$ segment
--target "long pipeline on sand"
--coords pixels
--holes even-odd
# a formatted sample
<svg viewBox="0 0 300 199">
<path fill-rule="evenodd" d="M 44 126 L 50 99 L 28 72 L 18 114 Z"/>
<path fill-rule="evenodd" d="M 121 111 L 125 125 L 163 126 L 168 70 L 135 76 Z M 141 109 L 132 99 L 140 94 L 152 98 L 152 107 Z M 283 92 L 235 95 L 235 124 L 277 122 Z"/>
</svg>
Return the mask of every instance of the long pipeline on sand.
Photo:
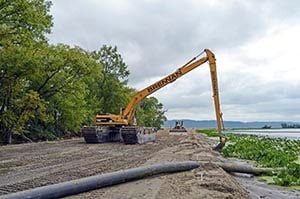
<svg viewBox="0 0 300 199">
<path fill-rule="evenodd" d="M 201 165 L 197 162 L 191 161 L 187 161 L 185 162 L 178 162 L 147 166 L 124 170 L 106 174 L 93 176 L 65 182 L 57 184 L 45 186 L 19 192 L 6 195 L 0 196 L 0 199 L 31 199 L 35 198 L 44 199 L 60 198 L 63 197 L 77 194 L 100 188 L 114 185 L 143 178 L 159 174 L 166 173 L 171 173 L 185 171 L 194 169 L 199 167 Z"/>
</svg>

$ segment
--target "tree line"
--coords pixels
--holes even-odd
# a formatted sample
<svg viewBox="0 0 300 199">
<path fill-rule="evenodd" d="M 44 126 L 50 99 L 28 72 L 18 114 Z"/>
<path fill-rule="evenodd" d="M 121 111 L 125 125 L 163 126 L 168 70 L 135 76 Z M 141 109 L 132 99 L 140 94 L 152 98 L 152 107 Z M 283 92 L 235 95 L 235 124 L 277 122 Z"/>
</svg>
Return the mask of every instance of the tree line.
<svg viewBox="0 0 300 199">
<path fill-rule="evenodd" d="M 284 128 L 300 128 L 300 124 L 288 123 L 281 123 L 281 127 Z"/>
<path fill-rule="evenodd" d="M 85 50 L 78 46 L 74 47 L 64 44 L 51 45 L 48 41 L 46 35 L 50 33 L 53 25 L 53 19 L 49 12 L 52 2 L 44 0 L 16 0 L 12 1 L 0 0 L 0 129 L 1 143 L 10 143 L 17 140 L 37 141 L 42 140 L 49 140 L 78 133 L 82 125 L 92 125 L 96 112 L 111 113 L 119 113 L 121 107 L 125 107 L 132 95 L 136 92 L 134 88 L 130 88 L 127 84 L 130 72 L 116 46 L 101 45 L 98 50 L 92 51 Z M 160 127 L 165 119 L 163 106 L 154 96 L 143 100 L 137 108 L 136 118 L 139 125 Z"/>
</svg>

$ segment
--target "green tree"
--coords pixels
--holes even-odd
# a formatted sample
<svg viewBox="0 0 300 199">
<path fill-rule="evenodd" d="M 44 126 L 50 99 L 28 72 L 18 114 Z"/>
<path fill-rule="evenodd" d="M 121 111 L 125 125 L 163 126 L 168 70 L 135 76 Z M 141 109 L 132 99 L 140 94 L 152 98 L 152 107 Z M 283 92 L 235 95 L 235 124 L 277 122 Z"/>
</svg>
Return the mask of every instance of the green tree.
<svg viewBox="0 0 300 199">
<path fill-rule="evenodd" d="M 33 108 L 43 110 L 44 102 L 37 94 L 29 89 L 30 81 L 28 77 L 32 75 L 35 71 L 34 64 L 36 60 L 32 58 L 36 51 L 37 46 L 46 41 L 44 34 L 49 33 L 52 25 L 52 17 L 48 14 L 51 3 L 43 0 L 18 0 L 10 1 L 0 0 L 0 125 L 1 133 L 4 138 L 4 143 L 10 143 L 12 132 L 20 132 L 20 130 L 25 128 L 27 121 L 35 117 L 33 113 Z M 30 105 L 26 102 L 33 103 Z"/>
<path fill-rule="evenodd" d="M 43 42 L 46 40 L 45 33 L 50 33 L 52 25 L 52 16 L 48 13 L 52 2 L 43 0 L 0 0 L 0 46 L 4 46 L 13 44 L 16 45 L 32 45 L 32 41 Z"/>
<path fill-rule="evenodd" d="M 93 58 L 103 65 L 102 74 L 103 72 L 103 78 L 98 80 L 98 86 L 97 97 L 99 101 L 100 99 L 101 105 L 99 111 L 105 113 L 119 113 L 120 109 L 126 105 L 129 99 L 129 95 L 128 90 L 131 90 L 126 87 L 127 79 L 129 75 L 129 71 L 127 66 L 122 57 L 117 51 L 117 46 L 113 47 L 105 45 L 103 45 L 101 49 L 92 53 Z"/>
<path fill-rule="evenodd" d="M 22 129 L 24 124 L 25 123 L 16 123 L 19 117 L 21 117 L 22 113 L 28 111 L 25 109 L 29 106 L 25 106 L 21 108 L 17 105 L 25 103 L 26 97 L 25 97 L 30 91 L 29 87 L 30 83 L 29 76 L 33 75 L 35 70 L 34 65 L 35 60 L 31 59 L 33 51 L 33 49 L 28 48 L 11 46 L 7 46 L 7 47 L 0 49 L 0 69 L 1 73 L 0 84 L 0 122 L 1 132 L 4 137 L 4 143 L 11 143 L 11 136 L 14 129 Z M 23 125 L 19 127 L 14 126 L 17 124 Z"/>
<path fill-rule="evenodd" d="M 165 118 L 167 117 L 163 114 L 167 111 L 163 109 L 163 104 L 158 101 L 155 97 L 150 97 L 144 99 L 137 108 L 136 110 L 136 114 L 137 124 L 141 126 L 154 127 L 161 128 L 161 126 L 167 118 Z"/>
<path fill-rule="evenodd" d="M 118 113 L 121 108 L 127 105 L 133 90 L 127 86 L 129 71 L 122 57 L 117 51 L 117 47 L 113 47 L 104 45 L 99 51 L 88 52 L 78 47 L 71 47 L 67 45 L 49 45 L 45 35 L 51 31 L 52 24 L 52 16 L 48 13 L 52 2 L 44 0 L 20 0 L 8 1 L 0 0 L 0 134 L 4 143 L 11 143 L 12 134 L 27 140 L 53 139 L 69 132 L 77 132 L 83 124 L 92 124 L 94 116 L 99 110 L 103 112 Z M 165 118 L 163 114 L 162 105 L 154 98 L 144 99 L 138 110 L 140 114 L 140 123 L 149 126 L 159 126 Z"/>
<path fill-rule="evenodd" d="M 92 58 L 89 53 L 78 47 L 72 48 L 66 45 L 59 45 L 55 46 L 47 46 L 40 50 L 39 65 L 39 70 L 35 75 L 31 77 L 32 86 L 31 88 L 37 91 L 43 99 L 49 103 L 47 111 L 52 117 L 52 121 L 45 124 L 41 121 L 33 121 L 34 124 L 39 124 L 38 127 L 41 131 L 47 130 L 53 132 L 55 136 L 61 136 L 69 132 L 77 132 L 84 123 L 87 123 L 87 118 L 92 118 L 90 108 L 92 108 L 87 105 L 93 102 L 87 99 L 90 92 L 89 84 L 94 80 L 102 77 L 102 65 L 98 63 Z M 35 128 L 37 132 L 37 125 L 31 125 L 31 128 Z M 51 133 L 48 133 L 52 137 Z"/>
</svg>

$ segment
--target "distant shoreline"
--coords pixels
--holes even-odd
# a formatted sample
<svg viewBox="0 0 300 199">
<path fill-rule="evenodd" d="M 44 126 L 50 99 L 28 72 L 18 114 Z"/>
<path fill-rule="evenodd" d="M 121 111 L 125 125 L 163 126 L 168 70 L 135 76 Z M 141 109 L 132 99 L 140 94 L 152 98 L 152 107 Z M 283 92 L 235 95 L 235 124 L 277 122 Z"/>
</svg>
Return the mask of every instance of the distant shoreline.
<svg viewBox="0 0 300 199">
<path fill-rule="evenodd" d="M 225 131 L 225 135 L 226 133 L 243 134 L 254 135 L 263 136 L 267 136 L 271 138 L 279 138 L 296 139 L 300 139 L 300 129 L 290 128 L 292 129 L 282 128 L 280 129 L 255 129 L 237 130 L 231 130 Z"/>
<path fill-rule="evenodd" d="M 240 128 L 245 129 L 243 128 L 248 128 L 263 129 L 261 128 L 265 126 L 269 126 L 272 127 L 267 129 L 283 129 L 281 125 L 283 123 L 295 124 L 299 124 L 300 122 L 296 122 L 278 121 L 267 121 L 251 122 L 233 121 L 224 121 L 224 124 L 225 128 Z M 182 119 L 184 127 L 189 128 L 215 128 L 216 126 L 216 121 L 214 120 L 196 120 Z M 175 125 L 175 121 L 177 120 L 168 120 L 164 122 L 163 127 L 174 127 Z"/>
</svg>

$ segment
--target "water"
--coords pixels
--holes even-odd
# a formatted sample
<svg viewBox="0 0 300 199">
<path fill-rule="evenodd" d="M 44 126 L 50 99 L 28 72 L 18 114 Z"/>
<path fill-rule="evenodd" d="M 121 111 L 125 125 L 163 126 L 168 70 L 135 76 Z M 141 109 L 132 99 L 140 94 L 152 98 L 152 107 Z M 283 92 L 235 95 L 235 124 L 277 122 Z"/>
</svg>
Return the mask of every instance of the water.
<svg viewBox="0 0 300 199">
<path fill-rule="evenodd" d="M 249 129 L 245 130 L 232 130 L 226 131 L 226 133 L 241 134 L 255 135 L 272 137 L 273 138 L 280 138 L 295 139 L 300 140 L 300 129 Z"/>
</svg>

